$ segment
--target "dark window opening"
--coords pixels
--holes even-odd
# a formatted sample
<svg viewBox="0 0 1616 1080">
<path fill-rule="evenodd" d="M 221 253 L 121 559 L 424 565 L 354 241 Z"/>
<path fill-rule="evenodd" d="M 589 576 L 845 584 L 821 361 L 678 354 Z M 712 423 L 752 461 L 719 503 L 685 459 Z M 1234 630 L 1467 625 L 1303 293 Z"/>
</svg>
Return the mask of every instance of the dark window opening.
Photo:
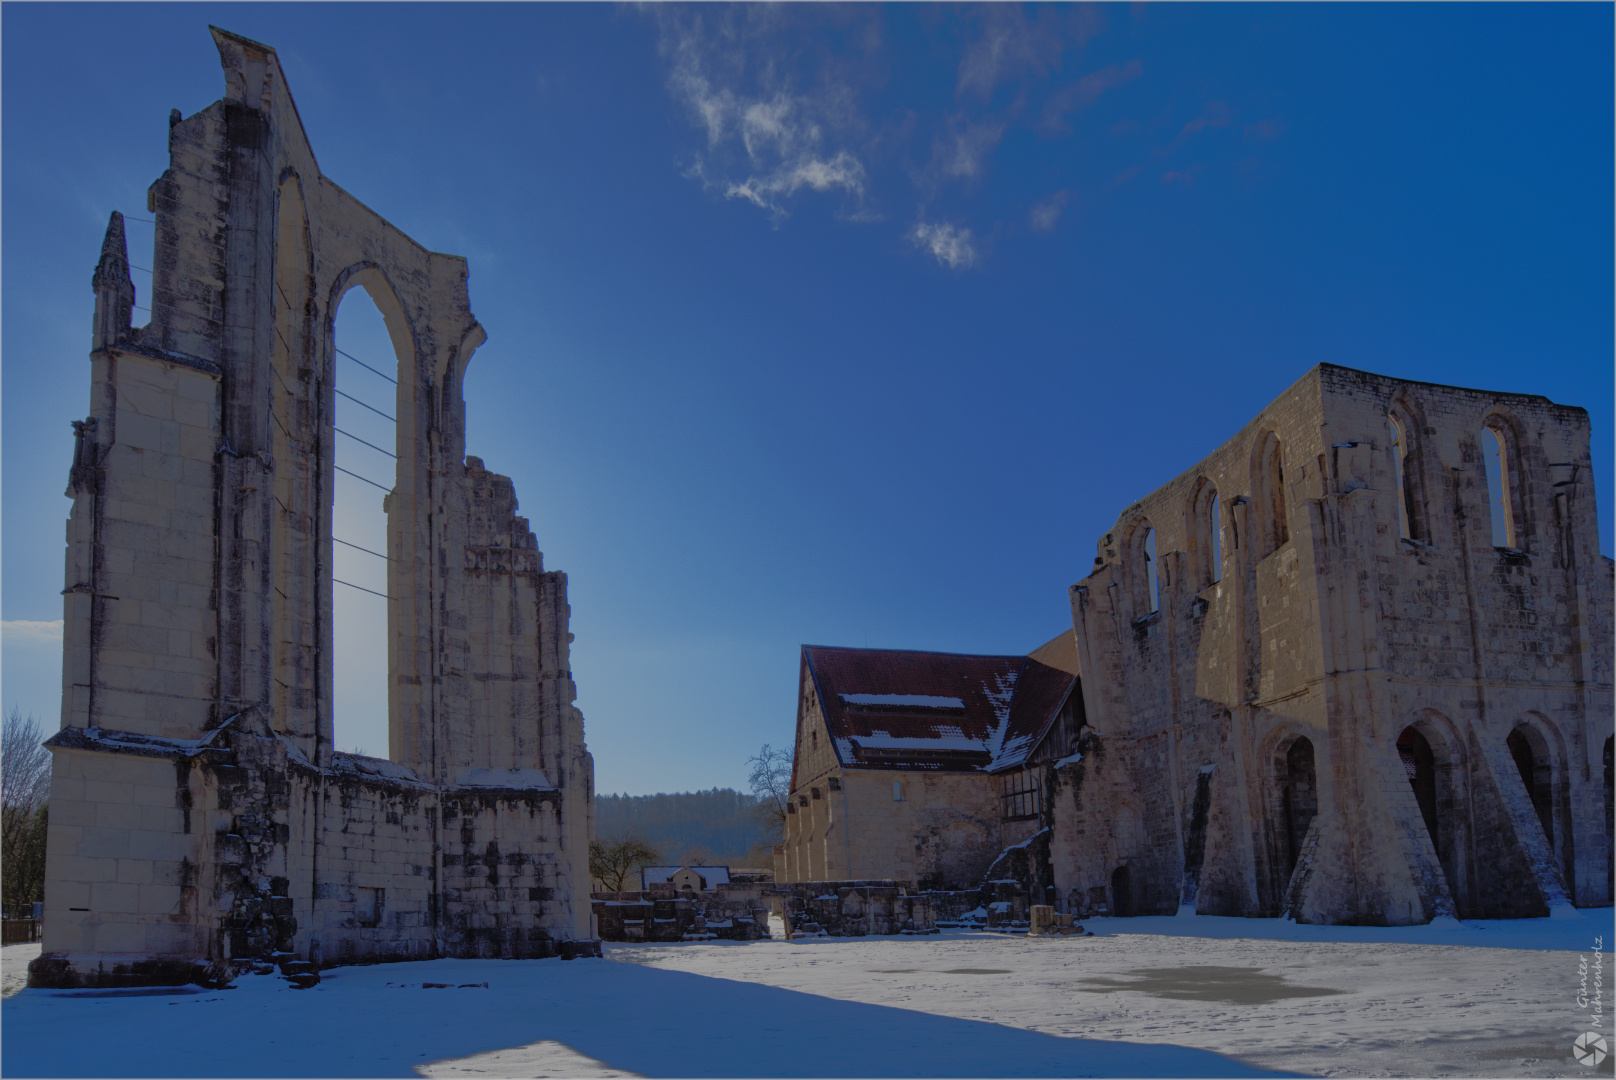
<svg viewBox="0 0 1616 1080">
<path fill-rule="evenodd" d="M 1039 793 L 1035 774 L 1027 770 L 1019 770 L 1006 774 L 1002 777 L 1003 820 L 1017 820 L 1037 817 L 1039 813 Z"/>
</svg>

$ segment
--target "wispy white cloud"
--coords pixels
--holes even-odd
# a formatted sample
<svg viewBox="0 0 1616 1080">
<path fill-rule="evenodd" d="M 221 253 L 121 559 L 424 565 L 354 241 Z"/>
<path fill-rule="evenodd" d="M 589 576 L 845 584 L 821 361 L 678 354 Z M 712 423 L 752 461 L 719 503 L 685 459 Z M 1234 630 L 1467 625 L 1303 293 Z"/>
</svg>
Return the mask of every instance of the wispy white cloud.
<svg viewBox="0 0 1616 1080">
<path fill-rule="evenodd" d="M 0 620 L 0 633 L 5 641 L 15 643 L 60 645 L 62 641 L 64 621 L 60 619 L 47 621 L 21 620 Z"/>
<path fill-rule="evenodd" d="M 1125 64 L 1112 65 L 1085 75 L 1073 83 L 1052 94 L 1046 101 L 1039 127 L 1047 133 L 1068 132 L 1067 116 L 1087 108 L 1109 90 L 1142 75 L 1142 64 L 1138 59 Z"/>
<path fill-rule="evenodd" d="M 948 223 L 930 223 L 920 222 L 915 225 L 910 234 L 911 241 L 951 269 L 965 269 L 973 265 L 979 259 L 971 229 Z"/>
<path fill-rule="evenodd" d="M 1005 131 L 1004 125 L 990 121 L 974 122 L 961 115 L 954 117 L 949 126 L 949 130 L 934 143 L 933 164 L 945 176 L 972 180 L 979 178 L 985 170 L 986 160 L 1000 141 Z"/>
<path fill-rule="evenodd" d="M 1029 9 L 1019 5 L 995 3 L 975 8 L 976 33 L 966 42 L 958 69 L 957 93 L 960 97 L 973 96 L 988 99 L 1001 83 L 1044 77 L 1059 68 L 1068 46 L 1080 47 L 1099 31 L 1102 22 L 1098 8 L 1088 6 L 1061 8 L 1040 5 Z"/>
<path fill-rule="evenodd" d="M 1053 229 L 1061 216 L 1070 193 L 1066 190 L 1060 190 L 1037 202 L 1029 211 L 1029 224 L 1035 231 L 1049 231 Z"/>
<path fill-rule="evenodd" d="M 800 89 L 781 53 L 782 14 L 767 8 L 669 9 L 658 9 L 662 51 L 670 63 L 668 85 L 675 98 L 685 105 L 706 135 L 706 150 L 697 155 L 687 174 L 723 191 L 726 197 L 754 204 L 778 220 L 789 214 L 788 201 L 800 192 L 841 193 L 851 199 L 856 216 L 868 193 L 868 173 L 855 147 L 863 122 L 854 104 L 852 88 L 832 70 L 821 70 L 812 89 Z"/>
</svg>

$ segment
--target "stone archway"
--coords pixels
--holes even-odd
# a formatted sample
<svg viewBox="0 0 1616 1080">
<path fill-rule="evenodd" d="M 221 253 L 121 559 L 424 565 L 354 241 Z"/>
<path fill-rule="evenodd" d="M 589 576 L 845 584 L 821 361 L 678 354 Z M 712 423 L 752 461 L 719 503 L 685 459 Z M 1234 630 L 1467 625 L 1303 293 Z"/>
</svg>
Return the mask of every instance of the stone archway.
<svg viewBox="0 0 1616 1080">
<path fill-rule="evenodd" d="M 1546 740 L 1534 727 L 1524 723 L 1517 726 L 1506 738 L 1506 743 L 1550 848 L 1554 850 L 1556 841 L 1553 788 L 1554 774 L 1552 758 Z"/>
<path fill-rule="evenodd" d="M 1304 841 L 1318 810 L 1318 789 L 1314 745 L 1306 736 L 1297 736 L 1285 750 L 1283 772 L 1280 779 L 1281 811 L 1281 827 L 1285 857 L 1283 878 L 1289 883 L 1300 858 Z"/>
<path fill-rule="evenodd" d="M 1438 804 L 1435 753 L 1428 739 L 1415 726 L 1411 725 L 1403 730 L 1396 742 L 1398 753 L 1432 842 L 1440 860 L 1443 852 Z"/>
</svg>

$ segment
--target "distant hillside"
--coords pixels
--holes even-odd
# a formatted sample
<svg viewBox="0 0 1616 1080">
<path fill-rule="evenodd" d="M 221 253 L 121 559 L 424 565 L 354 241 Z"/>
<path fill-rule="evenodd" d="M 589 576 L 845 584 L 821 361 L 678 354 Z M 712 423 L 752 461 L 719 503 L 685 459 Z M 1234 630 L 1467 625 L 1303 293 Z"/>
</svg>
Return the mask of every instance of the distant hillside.
<svg viewBox="0 0 1616 1080">
<path fill-rule="evenodd" d="M 596 835 L 604 840 L 633 835 L 645 840 L 658 850 L 668 864 L 704 863 L 714 865 L 750 866 L 767 858 L 763 825 L 755 810 L 756 798 L 732 789 L 714 789 L 707 791 L 639 796 L 599 794 L 595 797 Z"/>
</svg>

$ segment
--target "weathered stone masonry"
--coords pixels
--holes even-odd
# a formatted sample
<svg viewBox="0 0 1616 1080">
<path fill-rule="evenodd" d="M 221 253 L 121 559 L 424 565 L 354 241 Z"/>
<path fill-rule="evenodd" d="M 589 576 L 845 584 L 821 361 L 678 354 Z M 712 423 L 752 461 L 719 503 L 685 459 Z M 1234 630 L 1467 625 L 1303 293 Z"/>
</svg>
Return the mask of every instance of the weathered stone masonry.
<svg viewBox="0 0 1616 1080">
<path fill-rule="evenodd" d="M 149 325 L 131 327 L 134 303 L 121 217 L 114 213 L 96 272 L 90 416 L 77 424 L 67 536 L 62 730 L 55 738 L 44 953 L 31 970 L 35 985 L 107 985 L 222 977 L 231 961 L 290 954 L 319 963 L 453 956 L 534 957 L 591 950 L 586 846 L 592 833 L 592 769 L 570 675 L 566 575 L 547 571 L 508 481 L 465 455 L 464 369 L 485 335 L 470 311 L 465 260 L 424 250 L 320 173 L 273 49 L 215 29 L 226 81 L 225 99 L 188 118 L 170 115 L 170 167 L 148 192 L 157 231 Z M 390 761 L 334 752 L 332 741 L 333 318 L 345 292 L 362 286 L 383 313 L 398 359 L 396 486 L 386 495 Z"/>
<path fill-rule="evenodd" d="M 1089 732 L 1054 811 L 1052 862 L 1061 899 L 1078 915 L 1125 906 L 1138 914 L 1171 913 L 1184 904 L 1208 914 L 1294 917 L 1307 922 L 1416 923 L 1441 915 L 1508 918 L 1611 903 L 1612 563 L 1598 552 L 1587 413 L 1537 397 L 1437 386 L 1319 365 L 1210 457 L 1126 510 L 1100 544 L 1093 572 L 1071 590 Z M 1488 445 L 1501 446 L 1502 467 L 1489 495 Z M 1492 500 L 1506 534 L 1494 537 Z"/>
</svg>

